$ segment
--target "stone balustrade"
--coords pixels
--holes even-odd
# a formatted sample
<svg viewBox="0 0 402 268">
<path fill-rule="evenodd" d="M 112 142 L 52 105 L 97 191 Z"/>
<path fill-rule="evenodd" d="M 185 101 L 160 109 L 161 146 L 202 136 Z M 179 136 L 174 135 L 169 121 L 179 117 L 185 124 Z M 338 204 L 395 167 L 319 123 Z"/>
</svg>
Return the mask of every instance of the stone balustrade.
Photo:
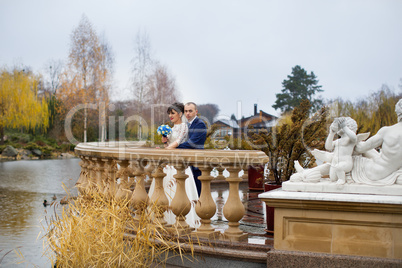
<svg viewBox="0 0 402 268">
<path fill-rule="evenodd" d="M 75 149 L 76 154 L 81 158 L 81 172 L 76 185 L 80 194 L 84 194 L 89 190 L 96 190 L 104 194 L 105 198 L 109 198 L 113 196 L 118 199 L 129 199 L 137 218 L 150 203 L 158 207 L 154 220 L 166 225 L 166 229 L 173 228 L 187 234 L 192 233 L 200 237 L 236 241 L 242 241 L 247 239 L 248 235 L 239 228 L 239 222 L 245 214 L 245 210 L 239 195 L 239 183 L 243 180 L 237 176 L 241 170 L 247 170 L 248 166 L 264 164 L 268 161 L 268 157 L 262 151 L 230 150 L 170 150 L 142 147 L 140 143 L 130 142 L 112 142 L 108 143 L 82 143 L 77 145 Z M 184 170 L 189 166 L 194 166 L 199 168 L 203 174 L 199 178 L 202 184 L 201 196 L 195 206 L 195 211 L 200 218 L 201 225 L 195 230 L 185 222 L 185 216 L 190 212 L 191 204 L 185 191 L 185 181 L 188 177 Z M 229 196 L 223 208 L 223 214 L 228 221 L 228 228 L 222 233 L 214 229 L 211 224 L 211 218 L 215 215 L 217 208 L 211 194 L 211 181 L 215 179 L 224 179 L 228 182 Z M 170 209 L 176 217 L 176 222 L 171 226 L 167 226 L 162 214 L 169 208 L 169 203 L 163 188 L 163 179 L 166 175 L 163 171 L 164 165 L 172 165 L 177 171 L 175 177 L 177 184 L 176 192 L 170 205 Z M 150 198 L 145 187 L 145 180 L 147 174 L 155 180 L 155 190 Z M 215 167 L 220 174 L 215 178 L 211 176 L 211 172 Z M 230 175 L 226 178 L 221 174 L 225 168 Z"/>
</svg>

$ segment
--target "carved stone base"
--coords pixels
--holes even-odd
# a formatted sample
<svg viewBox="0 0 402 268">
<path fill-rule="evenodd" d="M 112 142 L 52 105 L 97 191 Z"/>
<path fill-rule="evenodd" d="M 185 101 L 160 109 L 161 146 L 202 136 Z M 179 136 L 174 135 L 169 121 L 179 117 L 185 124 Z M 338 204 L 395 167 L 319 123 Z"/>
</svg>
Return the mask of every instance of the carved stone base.
<svg viewBox="0 0 402 268">
<path fill-rule="evenodd" d="M 224 233 L 222 235 L 222 240 L 225 241 L 237 242 L 248 241 L 248 235 L 249 234 L 245 233 L 234 235 L 228 235 Z"/>
<path fill-rule="evenodd" d="M 402 184 L 395 184 L 387 186 L 381 186 L 365 185 L 354 183 L 336 184 L 336 182 L 331 182 L 327 180 L 315 183 L 311 182 L 301 182 L 287 181 L 281 184 L 284 191 L 298 192 L 331 193 L 343 193 L 364 194 L 385 195 L 398 196 L 402 196 Z"/>
<path fill-rule="evenodd" d="M 210 240 L 214 240 L 219 239 L 220 235 L 221 237 L 221 232 L 219 231 L 206 232 L 194 231 L 196 232 L 192 232 L 191 236 L 197 238 L 205 238 Z"/>
<path fill-rule="evenodd" d="M 167 225 L 166 224 L 165 229 L 168 233 L 172 235 L 176 235 L 180 236 L 187 235 L 195 231 L 195 228 L 188 226 L 183 226 L 185 227 L 179 226 L 171 225 Z"/>
<path fill-rule="evenodd" d="M 312 252 L 398 259 L 402 259 L 402 196 L 394 196 L 314 193 L 298 192 L 288 192 L 281 190 L 275 190 L 258 195 L 268 206 L 275 207 L 275 218 L 274 249 L 279 250 Z"/>
</svg>

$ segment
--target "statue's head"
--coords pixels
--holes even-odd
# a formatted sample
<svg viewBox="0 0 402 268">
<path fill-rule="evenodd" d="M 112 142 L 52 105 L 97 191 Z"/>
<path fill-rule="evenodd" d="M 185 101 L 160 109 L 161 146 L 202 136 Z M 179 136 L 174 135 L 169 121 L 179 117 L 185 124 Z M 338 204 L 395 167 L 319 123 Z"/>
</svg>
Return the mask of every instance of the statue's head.
<svg viewBox="0 0 402 268">
<path fill-rule="evenodd" d="M 395 111 L 397 115 L 398 119 L 399 123 L 400 122 L 402 121 L 402 99 L 400 99 L 397 103 L 395 107 Z"/>
<path fill-rule="evenodd" d="M 357 128 L 358 128 L 356 121 L 350 117 L 338 117 L 337 119 L 336 117 L 331 126 L 332 127 L 333 127 L 340 136 L 343 132 L 340 128 L 339 123 L 340 123 L 340 119 L 342 119 L 344 120 L 346 125 L 349 129 L 355 133 L 357 132 Z"/>
<path fill-rule="evenodd" d="M 358 128 L 356 121 L 350 117 L 346 117 L 345 119 L 346 123 L 346 125 L 349 129 L 355 133 L 357 132 L 357 128 Z"/>
</svg>

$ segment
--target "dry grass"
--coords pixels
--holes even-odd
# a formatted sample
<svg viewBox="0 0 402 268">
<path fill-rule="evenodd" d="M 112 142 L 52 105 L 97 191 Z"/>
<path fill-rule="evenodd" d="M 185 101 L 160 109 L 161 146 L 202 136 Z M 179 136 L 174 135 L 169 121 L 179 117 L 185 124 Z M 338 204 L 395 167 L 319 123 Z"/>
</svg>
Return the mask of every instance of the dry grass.
<svg viewBox="0 0 402 268">
<path fill-rule="evenodd" d="M 148 208 L 141 216 L 139 220 L 135 220 L 128 200 L 119 201 L 105 198 L 95 191 L 84 196 L 80 196 L 63 209 L 62 215 L 53 217 L 49 220 L 45 231 L 46 235 L 45 255 L 49 257 L 54 265 L 57 261 L 57 267 L 149 267 L 153 265 L 165 265 L 170 251 L 170 257 L 179 255 L 183 258 L 193 259 L 192 239 L 187 238 L 186 247 L 189 253 L 185 254 L 184 249 L 177 236 L 167 235 L 163 227 L 154 221 L 153 210 Z M 131 230 L 135 235 L 127 235 L 127 230 Z"/>
</svg>

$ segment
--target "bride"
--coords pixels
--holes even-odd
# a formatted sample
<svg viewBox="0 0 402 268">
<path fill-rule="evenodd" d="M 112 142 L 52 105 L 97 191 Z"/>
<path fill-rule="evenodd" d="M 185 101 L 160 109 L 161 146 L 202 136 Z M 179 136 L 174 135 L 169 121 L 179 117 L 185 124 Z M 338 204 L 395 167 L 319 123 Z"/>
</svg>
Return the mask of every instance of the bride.
<svg viewBox="0 0 402 268">
<path fill-rule="evenodd" d="M 188 127 L 184 115 L 184 105 L 181 103 L 175 103 L 168 107 L 167 112 L 170 120 L 174 125 L 170 134 L 166 137 L 161 137 L 165 145 L 165 149 L 176 149 L 179 145 L 187 140 L 188 136 Z M 188 177 L 185 182 L 185 187 L 186 193 L 191 203 L 191 210 L 186 216 L 186 222 L 192 227 L 198 227 L 200 218 L 196 214 L 195 209 L 195 205 L 198 199 L 198 194 L 191 168 L 186 168 L 186 173 Z M 167 165 L 164 169 L 165 177 L 163 180 L 163 185 L 165 193 L 169 201 L 169 208 L 176 192 L 176 179 L 173 177 L 177 172 L 173 166 Z M 165 212 L 165 219 L 168 224 L 175 224 L 175 216 L 170 209 Z M 149 197 L 151 197 L 154 191 L 155 185 L 155 180 L 153 180 L 148 193 Z"/>
</svg>

